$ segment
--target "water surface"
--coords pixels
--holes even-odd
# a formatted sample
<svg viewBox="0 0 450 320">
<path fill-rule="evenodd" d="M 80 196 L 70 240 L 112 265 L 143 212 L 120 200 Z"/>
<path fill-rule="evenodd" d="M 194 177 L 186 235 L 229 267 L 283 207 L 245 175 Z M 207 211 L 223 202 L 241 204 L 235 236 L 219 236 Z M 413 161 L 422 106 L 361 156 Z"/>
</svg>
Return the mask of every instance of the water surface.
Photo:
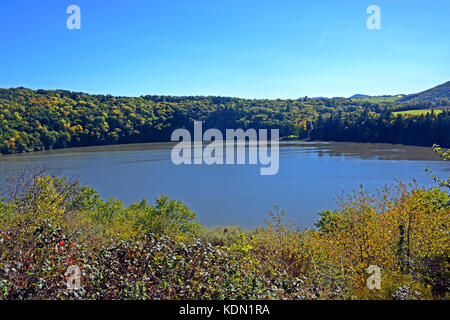
<svg viewBox="0 0 450 320">
<path fill-rule="evenodd" d="M 113 195 L 127 204 L 145 197 L 150 200 L 163 193 L 182 201 L 195 211 L 200 221 L 208 226 L 237 224 L 249 227 L 263 224 L 274 204 L 287 211 L 287 216 L 300 225 L 308 226 L 317 220 L 319 210 L 336 208 L 335 199 L 344 191 L 359 188 L 360 184 L 372 191 L 387 183 L 392 183 L 395 177 L 409 182 L 413 177 L 422 185 L 431 185 L 432 181 L 424 171 L 428 167 L 443 176 L 449 176 L 449 164 L 442 161 L 428 148 L 398 145 L 324 142 L 302 142 L 286 141 L 280 143 L 279 173 L 272 176 L 260 176 L 259 165 L 173 165 L 170 155 L 174 143 L 155 143 L 76 148 L 15 155 L 4 155 L 0 157 L 0 168 L 7 172 L 39 166 L 54 170 L 60 169 L 63 175 L 76 175 L 82 183 L 95 187 L 105 199 Z"/>
</svg>

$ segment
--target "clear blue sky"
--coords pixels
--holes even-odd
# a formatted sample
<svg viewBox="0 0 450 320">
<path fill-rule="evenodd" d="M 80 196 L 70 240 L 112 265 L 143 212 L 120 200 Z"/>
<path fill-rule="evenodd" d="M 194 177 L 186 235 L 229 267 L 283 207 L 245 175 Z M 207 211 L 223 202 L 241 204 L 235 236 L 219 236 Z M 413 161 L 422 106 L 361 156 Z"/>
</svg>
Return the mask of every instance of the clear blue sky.
<svg viewBox="0 0 450 320">
<path fill-rule="evenodd" d="M 132 96 L 147 94 L 176 95 L 215 95 L 251 98 L 294 98 L 306 96 L 349 96 L 355 93 L 376 94 L 413 93 L 450 80 L 450 0 L 318 0 L 312 1 L 252 0 L 0 0 L 0 88 L 23 86 L 31 88 L 58 89 Z M 67 30 L 66 25 L 66 9 L 71 3 L 81 7 L 81 30 Z M 381 30 L 368 30 L 366 26 L 367 6 L 377 4 L 381 10 Z"/>
</svg>

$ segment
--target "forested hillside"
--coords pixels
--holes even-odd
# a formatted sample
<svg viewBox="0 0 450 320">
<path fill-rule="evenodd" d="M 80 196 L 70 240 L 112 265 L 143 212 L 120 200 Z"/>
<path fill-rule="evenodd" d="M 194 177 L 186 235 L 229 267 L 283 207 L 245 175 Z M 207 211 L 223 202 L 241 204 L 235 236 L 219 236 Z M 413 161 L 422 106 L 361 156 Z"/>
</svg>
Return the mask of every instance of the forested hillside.
<svg viewBox="0 0 450 320">
<path fill-rule="evenodd" d="M 422 101 L 437 101 L 445 99 L 450 101 L 450 81 L 448 81 L 425 91 L 415 94 L 411 94 L 404 97 L 398 100 L 399 102 Z"/>
<path fill-rule="evenodd" d="M 0 145 L 2 153 L 13 153 L 79 146 L 165 141 L 169 141 L 172 131 L 178 128 L 191 128 L 194 120 L 204 121 L 204 129 L 213 127 L 223 130 L 227 128 L 279 128 L 281 137 L 305 139 L 375 142 L 387 142 L 430 146 L 435 143 L 446 147 L 450 146 L 450 112 L 417 116 L 393 115 L 391 111 L 414 109 L 424 109 L 445 104 L 445 100 L 438 102 L 412 102 L 408 103 L 360 101 L 352 99 L 337 98 L 329 99 L 316 99 L 302 98 L 294 100 L 256 100 L 222 97 L 180 97 L 162 96 L 116 97 L 109 95 L 95 95 L 59 90 L 32 90 L 23 88 L 0 89 Z"/>
<path fill-rule="evenodd" d="M 325 118 L 320 115 L 309 135 L 311 139 L 330 141 L 328 140 L 341 141 L 372 142 L 378 142 L 425 146 L 433 145 L 435 143 L 448 147 L 450 143 L 450 111 L 445 111 L 439 114 L 429 113 L 419 116 L 409 116 L 394 115 L 390 112 L 384 112 L 380 114 L 376 114 L 365 112 L 360 113 L 358 112 L 344 114 L 340 112 Z"/>
</svg>

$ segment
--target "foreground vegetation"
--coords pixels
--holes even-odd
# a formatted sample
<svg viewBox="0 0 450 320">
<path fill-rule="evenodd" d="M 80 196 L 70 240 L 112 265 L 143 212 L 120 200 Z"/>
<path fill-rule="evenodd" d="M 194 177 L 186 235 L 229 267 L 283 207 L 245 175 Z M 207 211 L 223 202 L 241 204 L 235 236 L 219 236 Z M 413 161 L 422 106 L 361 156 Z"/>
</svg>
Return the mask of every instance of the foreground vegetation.
<svg viewBox="0 0 450 320">
<path fill-rule="evenodd" d="M 81 185 L 75 180 L 51 175 L 43 169 L 4 178 L 0 206 L 0 299 L 426 299 L 449 298 L 450 276 L 449 264 L 450 182 L 433 176 L 438 186 L 427 188 L 399 182 L 372 195 L 360 189 L 341 199 L 338 210 L 321 212 L 321 218 L 313 229 L 301 229 L 286 221 L 284 212 L 275 207 L 266 226 L 248 232 L 235 227 L 209 229 L 196 222 L 195 214 L 179 201 L 170 200 L 165 196 L 158 198 L 152 206 L 144 200 L 126 207 L 116 199 L 102 200 L 94 189 Z M 367 277 L 366 270 L 371 264 L 381 267 L 381 289 L 369 290 L 366 285 Z M 76 264 L 81 270 L 81 290 L 68 290 L 66 283 L 70 280 L 66 270 Z M 450 159 L 450 153 L 436 147 L 444 159 Z"/>
<path fill-rule="evenodd" d="M 194 120 L 203 121 L 204 129 L 217 128 L 223 132 L 227 129 L 247 128 L 262 129 L 280 129 L 280 137 L 288 137 L 301 139 L 396 143 L 427 146 L 437 144 L 450 148 L 450 111 L 411 117 L 392 113 L 398 111 L 437 108 L 450 105 L 448 101 L 449 92 L 445 91 L 438 97 L 448 97 L 437 101 L 425 101 L 399 102 L 387 99 L 378 100 L 334 98 L 330 99 L 310 99 L 306 97 L 293 100 L 256 100 L 222 97 L 180 97 L 162 96 L 116 97 L 108 95 L 92 95 L 61 90 L 33 90 L 22 88 L 0 89 L 0 149 L 2 154 L 45 150 L 60 148 L 115 144 L 170 141 L 172 132 L 178 128 L 186 128 L 192 130 Z"/>
</svg>

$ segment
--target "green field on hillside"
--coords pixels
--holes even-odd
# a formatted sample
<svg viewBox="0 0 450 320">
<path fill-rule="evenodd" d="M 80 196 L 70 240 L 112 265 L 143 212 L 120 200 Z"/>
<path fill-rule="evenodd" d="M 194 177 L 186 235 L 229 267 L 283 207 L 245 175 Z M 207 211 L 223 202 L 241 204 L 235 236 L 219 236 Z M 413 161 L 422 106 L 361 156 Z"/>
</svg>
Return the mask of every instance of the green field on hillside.
<svg viewBox="0 0 450 320">
<path fill-rule="evenodd" d="M 366 97 L 359 97 L 351 98 L 352 101 L 365 101 L 375 103 L 388 102 L 393 102 L 400 98 L 400 96 L 370 96 Z"/>
<path fill-rule="evenodd" d="M 419 110 L 410 110 L 393 112 L 394 115 L 402 114 L 403 115 L 426 115 L 426 114 L 431 112 L 432 110 L 430 109 L 421 109 Z M 436 110 L 433 110 L 436 115 L 437 114 L 441 113 L 444 111 L 440 109 Z"/>
</svg>

